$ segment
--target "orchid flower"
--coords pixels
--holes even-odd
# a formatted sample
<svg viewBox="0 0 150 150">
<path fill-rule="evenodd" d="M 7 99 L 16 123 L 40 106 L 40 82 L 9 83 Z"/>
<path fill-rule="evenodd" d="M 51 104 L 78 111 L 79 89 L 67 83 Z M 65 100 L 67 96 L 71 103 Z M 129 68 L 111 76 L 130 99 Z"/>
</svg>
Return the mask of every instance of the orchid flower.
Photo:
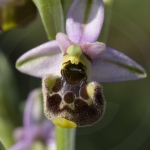
<svg viewBox="0 0 150 150">
<path fill-rule="evenodd" d="M 105 44 L 97 41 L 102 28 L 104 17 L 104 8 L 102 0 L 93 0 L 90 4 L 85 0 L 74 0 L 74 1 L 68 13 L 66 21 L 66 31 L 67 35 L 63 33 L 57 33 L 56 40 L 50 41 L 39 46 L 27 52 L 17 60 L 16 66 L 19 71 L 33 76 L 42 78 L 42 86 L 44 98 L 44 110 L 45 114 L 54 124 L 62 127 L 73 128 L 77 126 L 86 126 L 91 125 L 99 120 L 103 116 L 105 109 L 105 101 L 102 92 L 102 87 L 98 82 L 114 82 L 130 80 L 134 80 L 146 77 L 146 74 L 144 69 L 134 61 L 122 53 L 112 48 L 107 47 Z"/>
<path fill-rule="evenodd" d="M 24 150 L 28 149 L 33 148 L 34 144 L 39 141 L 44 144 L 47 145 L 48 149 L 55 150 L 55 144 L 54 133 L 53 131 L 54 127 L 52 123 L 48 120 L 47 120 L 43 114 L 42 99 L 41 94 L 41 89 L 32 90 L 27 99 L 26 105 L 25 106 L 23 124 L 24 124 L 23 128 L 17 128 L 14 133 L 14 136 L 15 138 L 18 142 L 8 150 Z"/>
</svg>

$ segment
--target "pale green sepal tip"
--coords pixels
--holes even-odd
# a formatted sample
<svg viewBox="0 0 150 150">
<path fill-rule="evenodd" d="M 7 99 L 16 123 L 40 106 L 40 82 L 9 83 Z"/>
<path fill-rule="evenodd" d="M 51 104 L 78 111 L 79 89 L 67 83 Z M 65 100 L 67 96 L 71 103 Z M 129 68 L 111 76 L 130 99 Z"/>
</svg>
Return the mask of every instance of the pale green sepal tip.
<svg viewBox="0 0 150 150">
<path fill-rule="evenodd" d="M 147 77 L 147 73 L 146 72 L 142 72 L 144 73 L 139 74 L 140 78 L 146 78 Z"/>
<path fill-rule="evenodd" d="M 129 70 L 130 72 L 134 74 L 140 78 L 146 78 L 147 76 L 147 72 L 146 74 L 145 70 L 140 70 L 140 69 L 128 66 L 125 67 L 126 66 L 121 65 L 120 66 L 124 67 Z"/>
<path fill-rule="evenodd" d="M 17 69 L 26 68 L 24 67 L 31 64 L 29 63 L 33 63 L 35 60 L 35 64 L 38 58 L 29 58 L 31 59 L 27 59 L 22 61 L 17 61 L 15 65 L 15 66 Z"/>
<path fill-rule="evenodd" d="M 143 74 L 143 78 L 146 78 L 147 77 L 147 73 L 145 71 Z"/>
</svg>

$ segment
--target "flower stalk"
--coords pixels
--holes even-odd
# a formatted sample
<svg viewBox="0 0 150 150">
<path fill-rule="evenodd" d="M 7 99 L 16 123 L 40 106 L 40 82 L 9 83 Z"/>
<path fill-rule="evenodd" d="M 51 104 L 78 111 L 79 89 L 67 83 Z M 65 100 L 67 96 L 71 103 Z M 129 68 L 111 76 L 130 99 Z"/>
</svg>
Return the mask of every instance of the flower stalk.
<svg viewBox="0 0 150 150">
<path fill-rule="evenodd" d="M 55 127 L 56 133 L 56 140 L 57 150 L 75 150 L 75 137 L 76 129 L 62 128 L 58 126 Z"/>
<path fill-rule="evenodd" d="M 39 11 L 43 24 L 49 40 L 55 39 L 56 33 L 60 32 L 64 32 L 65 31 L 64 26 L 64 19 L 62 7 L 60 0 L 43 0 L 45 1 L 41 0 L 33 0 L 33 1 L 37 7 Z"/>
</svg>

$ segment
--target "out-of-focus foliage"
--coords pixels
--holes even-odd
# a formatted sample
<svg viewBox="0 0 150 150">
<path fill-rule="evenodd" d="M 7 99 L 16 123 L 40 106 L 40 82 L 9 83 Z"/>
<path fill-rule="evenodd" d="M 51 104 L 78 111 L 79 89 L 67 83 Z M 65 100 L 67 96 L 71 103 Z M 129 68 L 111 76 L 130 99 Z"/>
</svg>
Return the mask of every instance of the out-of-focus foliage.
<svg viewBox="0 0 150 150">
<path fill-rule="evenodd" d="M 62 5 L 64 16 L 64 20 L 66 20 L 67 14 L 70 7 L 74 0 L 60 0 Z"/>
<path fill-rule="evenodd" d="M 33 0 L 33 1 L 37 7 L 39 11 L 39 13 L 41 17 L 42 23 L 43 21 L 44 28 L 47 34 L 49 40 L 51 40 L 55 39 L 56 33 L 60 32 L 64 32 L 64 16 L 61 3 L 60 0 L 54 0 L 56 1 L 52 0 Z"/>
<path fill-rule="evenodd" d="M 13 143 L 12 135 L 13 131 L 13 125 L 11 121 L 7 118 L 4 118 L 0 117 L 0 138 L 3 142 L 6 148 L 9 148 Z"/>
<path fill-rule="evenodd" d="M 0 140 L 0 150 L 5 150 L 5 149 L 2 143 L 1 142 Z"/>
<path fill-rule="evenodd" d="M 1 51 L 0 52 L 0 102 L 1 106 L 3 106 L 0 110 L 0 116 L 4 118 L 9 118 L 12 122 L 13 123 L 17 122 L 18 118 L 17 120 L 16 116 L 18 109 L 17 110 L 18 103 L 18 99 L 19 93 L 17 93 L 16 85 L 13 72 L 12 71 L 11 67 L 12 67 L 9 63 L 9 61 Z"/>
<path fill-rule="evenodd" d="M 0 7 L 0 28 L 2 31 L 6 31 L 12 28 L 17 27 L 21 27 L 26 25 L 30 22 L 35 18 L 36 14 L 37 11 L 35 6 L 32 1 L 33 0 L 11 0 L 10 2 L 5 5 Z"/>
<path fill-rule="evenodd" d="M 0 0 L 0 6 L 6 5 L 10 0 Z"/>
<path fill-rule="evenodd" d="M 18 95 L 14 79 L 14 75 L 13 75 L 11 67 L 8 60 L 4 54 L 0 51 L 0 140 L 1 138 L 3 142 L 4 140 L 4 144 L 6 147 L 7 148 L 11 146 L 13 141 L 12 138 L 12 133 L 14 125 L 18 123 L 19 120 L 18 119 L 20 118 L 18 114 L 18 108 L 17 110 L 18 104 Z"/>
<path fill-rule="evenodd" d="M 40 142 L 37 141 L 35 142 L 34 143 L 30 149 L 33 150 L 47 150 L 47 148 L 43 143 L 39 141 Z"/>
</svg>

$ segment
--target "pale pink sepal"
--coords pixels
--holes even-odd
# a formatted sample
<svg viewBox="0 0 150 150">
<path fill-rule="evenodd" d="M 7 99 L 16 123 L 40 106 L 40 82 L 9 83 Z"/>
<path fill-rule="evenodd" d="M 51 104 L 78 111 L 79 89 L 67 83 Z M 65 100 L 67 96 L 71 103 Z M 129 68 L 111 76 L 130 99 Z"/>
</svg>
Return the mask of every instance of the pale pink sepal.
<svg viewBox="0 0 150 150">
<path fill-rule="evenodd" d="M 70 45 L 74 44 L 73 43 L 68 37 L 66 34 L 62 33 L 57 33 L 56 38 L 56 39 L 58 43 L 58 44 L 63 52 L 65 55 L 66 53 L 66 51 Z"/>
<path fill-rule="evenodd" d="M 91 43 L 97 41 L 97 39 L 99 35 L 103 24 L 104 16 L 104 8 L 102 0 L 90 0 L 92 1 L 86 0 L 74 0 L 74 2 L 69 10 L 66 22 L 66 31 L 69 38 L 75 43 L 81 45 L 85 43 Z"/>
<path fill-rule="evenodd" d="M 134 80 L 146 77 L 146 73 L 144 69 L 134 61 L 122 53 L 115 50 L 107 47 L 105 53 L 98 59 L 93 62 L 91 68 L 91 79 L 92 81 L 103 82 L 113 82 L 130 80 Z"/>
<path fill-rule="evenodd" d="M 45 74 L 54 73 L 60 75 L 60 69 L 61 61 L 63 56 L 62 52 L 59 47 L 57 41 L 54 40 L 43 44 L 37 47 L 32 49 L 24 54 L 18 59 L 16 63 L 16 67 L 19 71 L 33 76 L 42 78 Z"/>
<path fill-rule="evenodd" d="M 104 43 L 96 42 L 94 43 L 87 43 L 82 45 L 83 52 L 87 55 L 85 56 L 89 56 L 87 57 L 90 58 L 91 61 L 93 61 L 98 58 L 105 52 L 106 46 Z"/>
</svg>

